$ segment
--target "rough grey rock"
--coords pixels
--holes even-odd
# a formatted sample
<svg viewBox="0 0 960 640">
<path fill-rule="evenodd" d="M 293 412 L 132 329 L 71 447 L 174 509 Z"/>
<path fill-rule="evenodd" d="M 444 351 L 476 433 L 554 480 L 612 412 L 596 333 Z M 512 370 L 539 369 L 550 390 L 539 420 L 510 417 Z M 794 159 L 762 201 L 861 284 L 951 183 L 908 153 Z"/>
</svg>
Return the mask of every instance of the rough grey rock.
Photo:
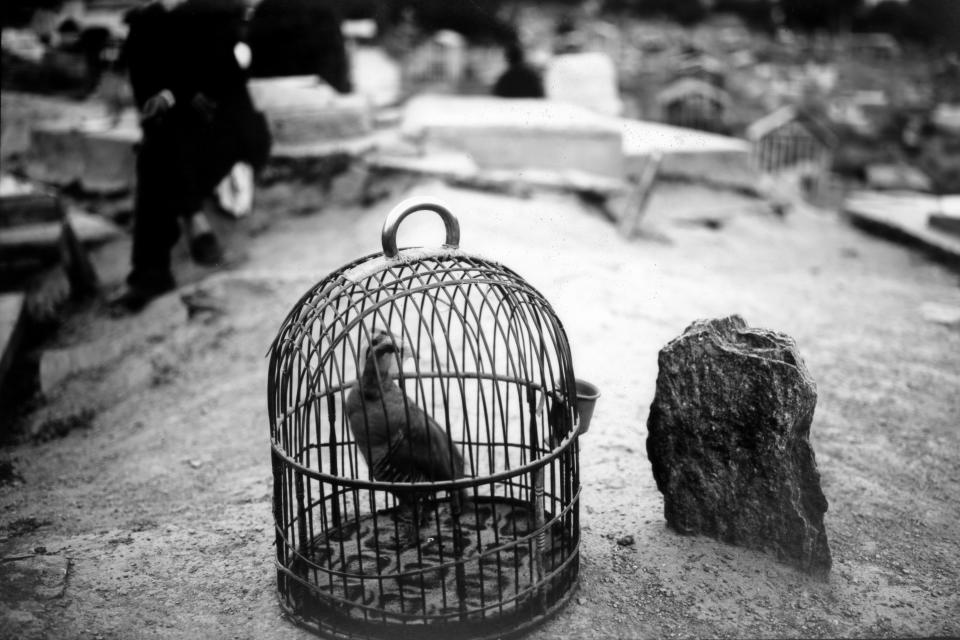
<svg viewBox="0 0 960 640">
<path fill-rule="evenodd" d="M 737 546 L 774 551 L 780 560 L 814 575 L 826 575 L 832 563 L 822 516 L 828 510 L 808 436 L 816 402 L 816 388 L 791 338 L 783 334 L 748 327 L 743 319 L 736 315 L 725 318 L 695 322 L 660 351 L 656 392 L 648 420 L 647 450 L 658 488 L 664 495 L 664 514 L 669 526 L 680 533 L 705 535 Z"/>
</svg>

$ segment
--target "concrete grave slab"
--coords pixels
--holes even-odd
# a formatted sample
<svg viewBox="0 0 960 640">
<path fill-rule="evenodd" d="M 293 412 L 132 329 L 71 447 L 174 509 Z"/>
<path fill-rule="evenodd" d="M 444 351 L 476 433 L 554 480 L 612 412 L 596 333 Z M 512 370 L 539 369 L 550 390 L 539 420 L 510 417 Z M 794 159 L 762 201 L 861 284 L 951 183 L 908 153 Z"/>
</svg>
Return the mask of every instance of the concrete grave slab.
<svg viewBox="0 0 960 640">
<path fill-rule="evenodd" d="M 844 203 L 843 212 L 856 226 L 922 247 L 951 264 L 960 265 L 960 238 L 953 234 L 930 226 L 929 219 L 931 212 L 938 211 L 940 202 L 937 197 L 922 193 L 910 192 L 886 192 L 858 191 L 850 194 Z"/>
<path fill-rule="evenodd" d="M 877 163 L 866 166 L 866 181 L 869 188 L 873 190 L 909 190 L 929 193 L 932 189 L 932 183 L 929 177 L 917 168 L 902 164 L 893 164 Z"/>
<path fill-rule="evenodd" d="M 62 217 L 62 212 L 56 196 L 52 194 L 35 191 L 26 183 L 7 182 L 5 179 L 3 185 L 0 185 L 0 229 L 16 227 L 27 224 L 40 224 L 60 221 Z M 9 184 L 12 185 L 10 190 L 2 189 Z"/>
<path fill-rule="evenodd" d="M 26 169 L 28 175 L 31 179 L 61 186 L 77 184 L 86 191 L 97 193 L 116 193 L 131 189 L 135 183 L 135 145 L 140 139 L 141 133 L 134 113 L 129 112 L 118 122 L 105 118 L 88 119 L 78 124 L 74 122 L 56 122 L 39 124 L 33 128 Z"/>
<path fill-rule="evenodd" d="M 625 159 L 625 171 L 628 177 L 640 176 L 644 166 L 654 152 L 662 153 L 660 172 L 664 177 L 678 177 L 711 184 L 749 189 L 755 188 L 758 177 L 750 165 L 750 145 L 745 140 L 654 122 L 617 118 L 610 121 L 621 130 L 623 141 L 623 152 Z"/>
<path fill-rule="evenodd" d="M 38 255 L 54 255 L 58 253 L 61 236 L 63 232 L 63 221 L 55 221 L 26 224 L 10 228 L 0 228 L 0 250 L 9 255 L 33 254 Z M 77 210 L 67 212 L 65 221 L 72 229 L 80 243 L 84 245 L 99 244 L 120 236 L 122 232 L 116 225 L 98 216 Z"/>
<path fill-rule="evenodd" d="M 517 193 L 532 188 L 538 188 L 609 195 L 625 193 L 627 186 L 624 181 L 578 170 L 525 169 L 521 171 L 506 169 L 480 169 L 470 154 L 453 151 L 434 151 L 421 155 L 405 155 L 393 152 L 388 148 L 372 154 L 364 160 L 371 170 L 393 171 L 442 178 L 453 183 L 481 189 L 487 189 Z"/>
<path fill-rule="evenodd" d="M 469 154 L 481 170 L 494 169 L 522 171 L 528 169 L 569 170 L 589 173 L 619 180 L 624 177 L 624 165 L 622 136 L 616 124 L 609 119 L 576 106 L 542 100 L 506 99 L 487 97 L 426 95 L 412 99 L 405 109 L 401 129 L 402 134 L 427 146 L 441 147 Z"/>
<path fill-rule="evenodd" d="M 90 118 L 102 117 L 105 111 L 102 105 L 46 96 L 42 96 L 14 91 L 5 90 L 0 93 L 0 128 L 2 132 L 0 143 L 0 157 L 5 163 L 10 157 L 28 152 L 31 142 L 31 131 L 36 124 L 58 122 L 75 126 Z"/>
<path fill-rule="evenodd" d="M 249 82 L 250 93 L 255 105 L 265 114 L 273 137 L 272 155 L 299 157 L 314 155 L 326 155 L 331 144 L 365 137 L 373 133 L 373 112 L 370 101 L 363 95 L 341 95 L 316 76 L 293 76 L 287 77 L 254 79 Z"/>
<path fill-rule="evenodd" d="M 960 216 L 946 213 L 933 213 L 929 215 L 928 223 L 933 228 L 960 237 Z"/>
<path fill-rule="evenodd" d="M 930 213 L 928 220 L 929 227 L 960 237 L 960 195 L 952 195 L 939 197 L 939 209 Z"/>
</svg>

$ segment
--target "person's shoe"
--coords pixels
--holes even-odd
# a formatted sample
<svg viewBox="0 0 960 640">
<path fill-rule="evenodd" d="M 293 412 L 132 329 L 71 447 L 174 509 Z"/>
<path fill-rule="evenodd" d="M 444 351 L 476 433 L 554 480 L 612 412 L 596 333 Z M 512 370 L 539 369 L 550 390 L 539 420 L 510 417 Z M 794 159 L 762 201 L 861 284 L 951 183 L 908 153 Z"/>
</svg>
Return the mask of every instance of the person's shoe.
<svg viewBox="0 0 960 640">
<path fill-rule="evenodd" d="M 191 256 L 196 263 L 205 266 L 216 266 L 220 264 L 224 261 L 224 254 L 219 242 L 213 232 L 206 232 L 191 238 L 189 247 Z"/>
<path fill-rule="evenodd" d="M 223 251 L 204 211 L 198 211 L 186 220 L 187 237 L 189 238 L 189 247 L 191 256 L 196 263 L 205 266 L 215 266 L 221 263 L 224 258 Z"/>
<path fill-rule="evenodd" d="M 112 315 L 116 317 L 129 314 L 139 313 L 154 299 L 174 289 L 176 284 L 171 283 L 155 287 L 148 287 L 128 285 L 116 295 L 108 300 L 108 306 Z"/>
</svg>

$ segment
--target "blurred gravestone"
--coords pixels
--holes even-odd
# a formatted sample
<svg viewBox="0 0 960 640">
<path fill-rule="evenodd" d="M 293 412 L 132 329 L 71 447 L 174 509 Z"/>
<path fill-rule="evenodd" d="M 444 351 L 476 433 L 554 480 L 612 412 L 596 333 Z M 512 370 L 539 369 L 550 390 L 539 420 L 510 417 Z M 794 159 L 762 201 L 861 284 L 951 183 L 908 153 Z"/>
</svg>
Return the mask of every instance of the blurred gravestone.
<svg viewBox="0 0 960 640">
<path fill-rule="evenodd" d="M 401 98 L 402 77 L 400 65 L 381 48 L 372 46 L 358 46 L 353 49 L 351 57 L 351 66 L 355 92 L 363 96 L 373 105 L 378 108 L 396 104 Z"/>
<path fill-rule="evenodd" d="M 254 105 L 265 114 L 273 140 L 272 155 L 277 156 L 300 155 L 323 155 L 321 150 L 333 142 L 367 135 L 373 131 L 372 107 L 364 96 L 354 94 L 344 95 L 338 93 L 317 76 L 290 76 L 284 77 L 252 79 L 248 84 Z"/>
<path fill-rule="evenodd" d="M 749 327 L 739 315 L 721 319 L 695 322 L 660 351 L 656 392 L 648 421 L 647 449 L 657 486 L 664 495 L 664 510 L 668 526 L 681 533 L 706 535 L 738 546 L 775 551 L 779 559 L 813 575 L 826 575 L 832 563 L 822 517 L 827 509 L 808 435 L 816 402 L 816 388 L 791 338 L 783 334 Z"/>
<path fill-rule="evenodd" d="M 408 93 L 452 93 L 457 91 L 464 78 L 467 63 L 465 38 L 459 33 L 449 30 L 441 30 L 406 56 L 403 73 Z"/>
<path fill-rule="evenodd" d="M 622 103 L 620 99 L 615 66 L 610 57 L 601 52 L 585 52 L 556 55 L 548 64 L 544 77 L 544 88 L 548 99 L 577 105 L 605 115 L 618 116 L 622 109 Z"/>
</svg>

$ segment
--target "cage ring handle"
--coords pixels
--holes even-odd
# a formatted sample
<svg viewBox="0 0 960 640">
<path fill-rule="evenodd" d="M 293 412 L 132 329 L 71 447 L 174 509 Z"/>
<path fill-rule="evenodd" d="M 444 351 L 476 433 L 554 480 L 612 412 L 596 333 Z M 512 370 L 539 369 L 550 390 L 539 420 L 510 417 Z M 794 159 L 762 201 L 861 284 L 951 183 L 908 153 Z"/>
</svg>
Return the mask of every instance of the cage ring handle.
<svg viewBox="0 0 960 640">
<path fill-rule="evenodd" d="M 447 207 L 434 200 L 428 200 L 421 198 L 409 198 L 396 205 L 387 215 L 384 221 L 381 234 L 382 245 L 384 255 L 391 258 L 396 257 L 399 251 L 396 242 L 396 234 L 400 222 L 412 213 L 419 211 L 430 211 L 438 214 L 444 222 L 446 237 L 444 247 L 456 249 L 459 245 L 460 236 L 459 221 Z"/>
</svg>

